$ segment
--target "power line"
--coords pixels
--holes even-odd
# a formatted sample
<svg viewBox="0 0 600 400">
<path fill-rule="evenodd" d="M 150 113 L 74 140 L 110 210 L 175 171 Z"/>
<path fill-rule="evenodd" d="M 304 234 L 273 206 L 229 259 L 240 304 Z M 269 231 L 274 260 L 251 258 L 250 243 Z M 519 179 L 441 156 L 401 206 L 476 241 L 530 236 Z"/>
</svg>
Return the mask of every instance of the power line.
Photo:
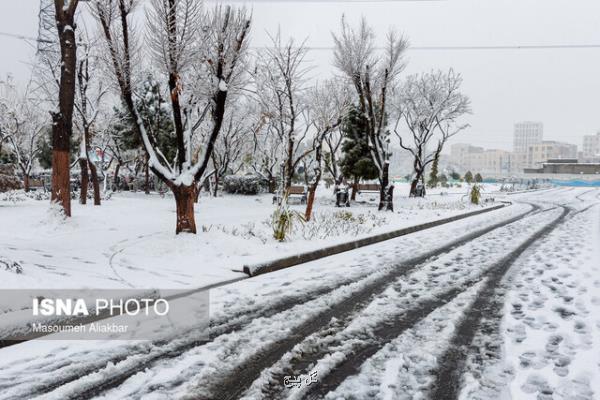
<svg viewBox="0 0 600 400">
<path fill-rule="evenodd" d="M 445 46 L 409 46 L 406 50 L 425 51 L 464 50 L 529 50 L 574 49 L 589 49 L 600 48 L 600 44 L 588 43 L 590 44 L 550 44 L 512 45 L 467 45 Z M 52 40 L 41 38 L 36 38 L 24 35 L 6 32 L 0 32 L 0 36 L 4 36 L 31 42 L 50 44 L 55 42 Z M 312 51 L 331 51 L 336 48 L 332 46 L 306 46 L 305 49 Z M 445 1 L 447 0 L 372 0 L 375 1 Z M 270 48 L 270 46 L 251 46 L 252 49 L 261 49 Z M 342 0 L 345 2 L 354 2 L 373 1 L 371 0 Z M 339 0 L 307 0 L 310 1 L 316 1 L 335 2 Z M 376 47 L 377 50 L 385 50 L 385 47 Z"/>
<path fill-rule="evenodd" d="M 600 44 L 546 44 L 544 45 L 541 44 L 537 45 L 477 45 L 455 46 L 409 46 L 407 50 L 425 51 L 466 50 L 542 50 L 549 49 L 587 49 L 600 48 Z M 306 49 L 312 51 L 331 51 L 336 48 L 332 46 L 307 46 Z M 255 46 L 254 49 L 269 48 L 269 46 Z M 387 47 L 376 47 L 375 50 L 385 50 Z"/>
</svg>

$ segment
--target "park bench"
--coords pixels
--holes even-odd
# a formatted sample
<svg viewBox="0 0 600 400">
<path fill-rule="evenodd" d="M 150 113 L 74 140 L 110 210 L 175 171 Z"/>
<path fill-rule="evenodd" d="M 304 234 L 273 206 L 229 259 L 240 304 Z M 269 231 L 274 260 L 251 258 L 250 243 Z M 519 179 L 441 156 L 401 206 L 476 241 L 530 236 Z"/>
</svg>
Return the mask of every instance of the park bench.
<svg viewBox="0 0 600 400">
<path fill-rule="evenodd" d="M 306 204 L 307 198 L 307 189 L 303 186 L 291 186 L 288 193 L 288 199 L 293 197 L 294 198 L 300 198 L 300 204 Z M 281 193 L 277 193 L 273 198 L 273 204 L 277 204 L 280 205 L 283 197 Z"/>
<path fill-rule="evenodd" d="M 46 190 L 46 186 L 44 180 L 42 179 L 30 179 L 29 183 L 31 192 L 32 191 L 36 191 L 39 189 L 41 189 Z"/>
<path fill-rule="evenodd" d="M 364 192 L 369 192 L 380 193 L 382 187 L 378 184 L 359 184 L 357 188 L 357 192 L 360 194 Z"/>
</svg>

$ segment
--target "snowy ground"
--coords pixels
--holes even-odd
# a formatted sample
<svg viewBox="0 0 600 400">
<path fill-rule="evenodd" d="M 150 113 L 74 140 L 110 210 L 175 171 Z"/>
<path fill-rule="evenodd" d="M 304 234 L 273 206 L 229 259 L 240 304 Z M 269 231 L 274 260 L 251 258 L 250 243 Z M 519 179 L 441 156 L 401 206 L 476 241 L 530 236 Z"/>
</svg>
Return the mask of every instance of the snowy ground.
<svg viewBox="0 0 600 400">
<path fill-rule="evenodd" d="M 600 191 L 585 189 L 555 189 L 509 196 L 513 206 L 354 251 L 228 285 L 211 291 L 212 341 L 203 344 L 196 341 L 200 333 L 193 330 L 177 337 L 154 342 L 92 341 L 31 341 L 0 350 L 0 399 L 43 398 L 165 399 L 178 398 L 201 399 L 231 398 L 266 399 L 289 398 L 376 399 L 600 399 L 600 300 L 598 293 L 600 286 Z M 416 206 L 386 226 L 402 226 L 404 216 L 423 210 L 430 215 L 441 209 Z M 428 202 L 452 203 L 451 196 L 432 196 Z M 206 207 L 229 199 L 206 201 Z M 287 388 L 290 379 L 300 387 Z"/>
<path fill-rule="evenodd" d="M 271 195 L 247 196 L 202 197 L 195 211 L 199 235 L 174 235 L 175 217 L 175 203 L 171 197 L 124 193 L 115 195 L 100 207 L 73 205 L 73 218 L 65 222 L 49 210 L 49 202 L 29 200 L 22 202 L 0 201 L 0 220 L 5 228 L 0 231 L 0 256 L 19 263 L 23 270 L 22 274 L 0 269 L 0 288 L 143 288 L 160 286 L 164 288 L 199 287 L 241 276 L 243 265 L 265 261 L 324 246 L 470 211 L 476 207 L 469 204 L 465 196 L 466 187 L 445 196 L 432 196 L 426 199 L 410 199 L 405 196 L 407 188 L 401 187 L 395 201 L 396 213 L 377 213 L 375 194 L 363 194 L 351 208 L 337 209 L 329 189 L 321 188 L 314 211 L 316 222 L 299 228 L 289 241 L 280 244 L 272 238 L 272 229 L 267 224 L 274 210 Z M 339 229 L 341 222 L 332 217 L 335 212 L 351 212 L 354 221 L 344 221 L 346 230 Z M 293 209 L 303 212 L 305 206 L 293 205 Z"/>
</svg>

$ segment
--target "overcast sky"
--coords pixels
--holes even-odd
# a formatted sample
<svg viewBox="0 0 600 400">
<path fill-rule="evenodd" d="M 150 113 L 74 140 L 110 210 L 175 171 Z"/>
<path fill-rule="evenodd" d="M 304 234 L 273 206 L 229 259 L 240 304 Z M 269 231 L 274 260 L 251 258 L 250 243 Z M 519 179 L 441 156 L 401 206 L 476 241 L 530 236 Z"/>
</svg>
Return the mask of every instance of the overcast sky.
<svg viewBox="0 0 600 400">
<path fill-rule="evenodd" d="M 254 11 L 252 46 L 260 46 L 268 43 L 265 31 L 275 31 L 280 25 L 283 35 L 306 39 L 309 46 L 329 48 L 332 44 L 331 31 L 338 31 L 340 16 L 345 13 L 350 22 L 356 22 L 363 14 L 375 29 L 382 45 L 387 29 L 393 27 L 407 36 L 413 46 L 587 45 L 600 45 L 600 2 L 596 0 L 510 0 L 372 1 L 332 2 L 316 0 L 309 2 L 275 1 L 246 2 Z M 569 141 L 581 146 L 582 135 L 600 131 L 600 47 L 578 49 L 408 50 L 406 74 L 438 68 L 454 68 L 464 76 L 464 92 L 472 98 L 473 114 L 464 119 L 472 125 L 454 142 L 469 142 L 489 148 L 511 149 L 513 123 L 522 120 L 543 121 L 545 128 L 544 139 Z M 37 36 L 37 16 L 39 4 L 37 0 L 2 1 L 0 5 L 0 32 L 30 36 Z M 17 80 L 28 80 L 33 48 L 27 42 L 0 34 L 0 78 L 11 72 Z M 318 75 L 331 73 L 332 50 L 318 49 L 309 53 L 309 59 L 317 65 L 313 73 Z"/>
</svg>

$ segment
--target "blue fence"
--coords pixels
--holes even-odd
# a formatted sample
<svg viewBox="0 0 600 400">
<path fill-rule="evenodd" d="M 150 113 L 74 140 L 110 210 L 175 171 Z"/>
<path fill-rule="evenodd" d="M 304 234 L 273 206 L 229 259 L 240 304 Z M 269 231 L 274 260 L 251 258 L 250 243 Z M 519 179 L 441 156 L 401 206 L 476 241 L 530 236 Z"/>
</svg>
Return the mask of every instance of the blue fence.
<svg viewBox="0 0 600 400">
<path fill-rule="evenodd" d="M 552 184 L 559 186 L 582 187 L 600 187 L 600 180 L 593 181 L 579 180 L 551 180 Z"/>
</svg>

